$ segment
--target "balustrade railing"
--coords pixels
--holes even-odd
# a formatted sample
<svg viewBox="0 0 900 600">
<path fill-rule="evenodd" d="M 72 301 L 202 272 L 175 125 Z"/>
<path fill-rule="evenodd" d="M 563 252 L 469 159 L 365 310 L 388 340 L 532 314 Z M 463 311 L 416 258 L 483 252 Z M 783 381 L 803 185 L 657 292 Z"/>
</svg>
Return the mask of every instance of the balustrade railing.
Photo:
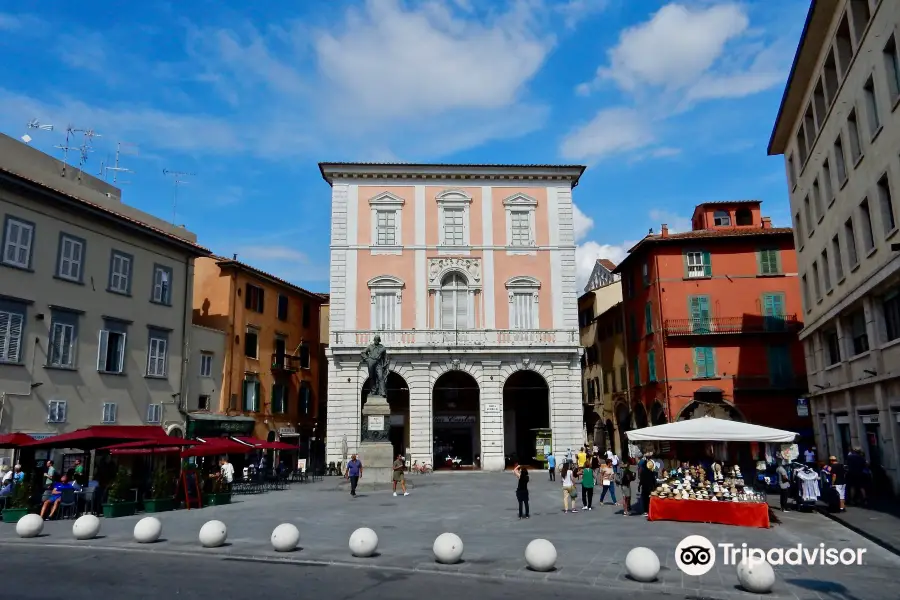
<svg viewBox="0 0 900 600">
<path fill-rule="evenodd" d="M 380 336 L 383 346 L 399 348 L 407 347 L 514 346 L 530 347 L 541 346 L 579 346 L 578 331 L 574 330 L 384 330 L 351 330 L 332 332 L 331 341 L 332 346 L 367 346 L 376 335 Z"/>
</svg>

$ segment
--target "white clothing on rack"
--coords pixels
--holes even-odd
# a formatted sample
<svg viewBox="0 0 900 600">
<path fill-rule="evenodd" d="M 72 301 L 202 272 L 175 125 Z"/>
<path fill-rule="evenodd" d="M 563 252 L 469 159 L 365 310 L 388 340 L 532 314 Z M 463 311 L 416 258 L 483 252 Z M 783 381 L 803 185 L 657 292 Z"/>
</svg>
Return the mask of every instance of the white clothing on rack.
<svg viewBox="0 0 900 600">
<path fill-rule="evenodd" d="M 819 475 L 815 472 L 811 470 L 802 470 L 795 473 L 800 482 L 800 496 L 805 501 L 816 501 L 820 496 L 819 479 Z"/>
</svg>

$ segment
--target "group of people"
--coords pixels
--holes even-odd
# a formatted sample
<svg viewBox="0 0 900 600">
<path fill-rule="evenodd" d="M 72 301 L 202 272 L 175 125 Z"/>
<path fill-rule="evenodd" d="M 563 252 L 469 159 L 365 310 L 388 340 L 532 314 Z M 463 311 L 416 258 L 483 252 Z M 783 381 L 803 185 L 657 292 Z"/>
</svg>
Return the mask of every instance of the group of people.
<svg viewBox="0 0 900 600">
<path fill-rule="evenodd" d="M 632 502 L 635 481 L 642 500 L 641 507 L 646 515 L 650 493 L 656 486 L 657 465 L 647 453 L 636 466 L 633 458 L 622 462 L 610 449 L 601 455 L 595 446 L 590 452 L 583 446 L 576 454 L 568 449 L 558 470 L 563 494 L 563 513 L 578 513 L 579 483 L 581 490 L 581 510 L 593 511 L 595 487 L 601 487 L 599 504 L 603 505 L 608 493 L 613 506 L 623 506 L 623 514 L 628 517 L 636 511 Z M 513 472 L 518 481 L 516 492 L 519 519 L 530 519 L 530 510 L 528 485 L 530 481 L 528 469 L 521 466 L 516 466 Z M 556 481 L 557 469 L 557 459 L 551 452 L 547 456 L 550 481 Z M 617 487 L 621 496 L 621 503 L 616 497 Z"/>
<path fill-rule="evenodd" d="M 398 454 L 392 464 L 392 489 L 394 497 L 398 496 L 397 489 L 399 485 L 403 496 L 410 496 L 406 486 L 405 475 L 406 463 L 403 455 Z M 350 493 L 351 497 L 357 497 L 356 491 L 359 481 L 362 477 L 363 473 L 363 466 L 356 454 L 352 454 L 350 459 L 347 463 L 345 470 L 345 479 L 349 480 L 350 484 Z"/>
<path fill-rule="evenodd" d="M 871 483 L 871 472 L 864 451 L 857 447 L 848 452 L 845 463 L 841 463 L 835 455 L 830 456 L 827 462 L 815 462 L 815 448 L 810 448 L 804 452 L 805 463 L 811 468 L 818 468 L 823 488 L 822 497 L 828 501 L 830 495 L 838 512 L 845 512 L 848 499 L 856 505 L 866 505 L 868 501 L 867 490 Z M 789 461 L 783 461 L 776 470 L 780 497 L 780 507 L 783 512 L 788 512 L 787 507 L 793 484 L 789 470 Z"/>
</svg>

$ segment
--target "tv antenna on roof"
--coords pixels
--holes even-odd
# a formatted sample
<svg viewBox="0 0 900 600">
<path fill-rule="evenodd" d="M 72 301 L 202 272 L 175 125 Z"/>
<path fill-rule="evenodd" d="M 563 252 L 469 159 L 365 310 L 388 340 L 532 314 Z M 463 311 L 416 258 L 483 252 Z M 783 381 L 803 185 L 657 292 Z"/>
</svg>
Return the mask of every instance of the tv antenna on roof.
<svg viewBox="0 0 900 600">
<path fill-rule="evenodd" d="M 37 119 L 33 119 L 27 123 L 27 129 L 36 129 L 44 131 L 53 131 L 54 127 L 52 124 L 46 124 L 40 123 Z M 28 144 L 32 141 L 32 137 L 27 133 L 20 138 L 27 144 Z"/>
<path fill-rule="evenodd" d="M 79 150 L 79 169 L 82 170 L 87 161 L 89 153 L 93 151 L 92 143 L 94 137 L 103 137 L 92 129 L 77 129 L 70 125 L 66 130 L 66 139 L 64 145 L 59 145 L 55 147 L 63 150 L 63 176 L 68 165 L 68 154 L 70 150 Z M 79 146 L 73 147 L 70 144 L 74 142 L 77 134 L 82 134 L 82 142 Z"/>
<path fill-rule="evenodd" d="M 113 171 L 113 183 L 128 184 L 129 181 L 118 182 L 118 177 L 119 173 L 135 173 L 131 169 L 120 167 L 120 156 L 125 155 L 137 156 L 139 152 L 136 144 L 125 142 L 118 142 L 115 157 L 114 166 L 110 167 L 108 166 L 102 167 L 102 172 L 104 179 L 109 171 Z"/>
<path fill-rule="evenodd" d="M 186 177 L 195 176 L 197 174 L 190 172 L 173 171 L 171 170 L 163 169 L 164 176 L 173 176 L 173 195 L 172 199 L 173 209 L 173 213 L 172 224 L 176 226 L 177 191 L 180 185 L 187 183 Z"/>
</svg>

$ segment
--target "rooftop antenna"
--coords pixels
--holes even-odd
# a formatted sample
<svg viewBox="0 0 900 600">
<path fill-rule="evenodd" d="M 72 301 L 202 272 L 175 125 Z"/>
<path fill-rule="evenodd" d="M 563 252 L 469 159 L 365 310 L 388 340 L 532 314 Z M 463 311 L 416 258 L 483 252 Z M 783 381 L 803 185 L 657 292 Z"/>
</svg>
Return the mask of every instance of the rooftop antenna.
<svg viewBox="0 0 900 600">
<path fill-rule="evenodd" d="M 45 131 L 53 131 L 54 127 L 52 124 L 46 124 L 40 123 L 37 119 L 33 119 L 27 123 L 27 130 L 35 129 Z M 21 138 L 27 145 L 32 141 L 32 137 L 26 133 Z"/>
<path fill-rule="evenodd" d="M 186 177 L 193 176 L 197 174 L 190 172 L 175 171 L 163 169 L 164 176 L 173 176 L 173 198 L 172 196 L 173 211 L 172 224 L 176 225 L 177 193 L 179 185 L 187 183 Z"/>
<path fill-rule="evenodd" d="M 87 161 L 89 153 L 93 151 L 92 144 L 94 137 L 103 137 L 92 129 L 79 129 L 69 125 L 66 130 L 66 139 L 64 145 L 58 145 L 56 148 L 63 150 L 63 169 L 62 174 L 65 175 L 68 164 L 68 154 L 70 150 L 79 150 L 79 170 L 83 168 Z M 70 144 L 76 139 L 77 134 L 83 134 L 82 143 L 78 146 L 74 147 Z"/>
<path fill-rule="evenodd" d="M 119 173 L 134 173 L 133 170 L 120 166 L 120 157 L 123 155 L 130 155 L 134 156 L 138 154 L 138 148 L 136 144 L 125 142 L 118 142 L 117 145 L 114 167 L 104 167 L 104 177 L 108 171 L 113 171 L 113 184 L 119 183 L 118 180 Z M 126 184 L 131 183 L 128 181 L 123 181 L 119 184 Z"/>
</svg>

